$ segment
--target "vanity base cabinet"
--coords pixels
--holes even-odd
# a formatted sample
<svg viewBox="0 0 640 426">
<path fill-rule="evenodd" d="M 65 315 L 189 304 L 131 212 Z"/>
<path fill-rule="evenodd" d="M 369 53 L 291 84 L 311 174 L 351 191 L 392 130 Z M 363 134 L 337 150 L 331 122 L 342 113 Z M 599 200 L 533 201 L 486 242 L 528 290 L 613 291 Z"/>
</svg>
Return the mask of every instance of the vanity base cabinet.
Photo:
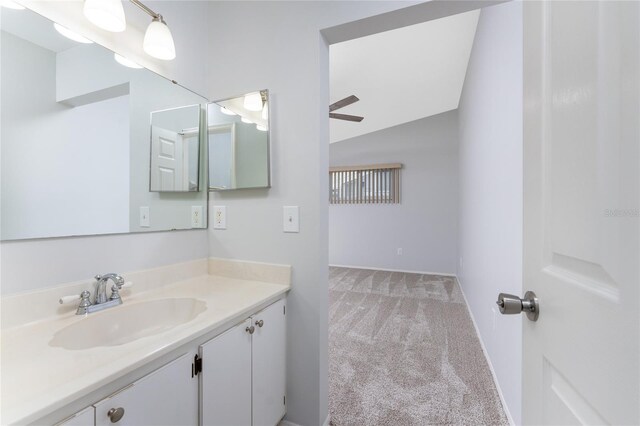
<svg viewBox="0 0 640 426">
<path fill-rule="evenodd" d="M 200 346 L 200 353 L 202 357 L 202 372 L 200 376 L 201 422 L 203 426 L 276 426 L 286 412 L 286 361 L 285 357 L 286 345 L 286 299 L 280 299 L 233 328 Z"/>
<path fill-rule="evenodd" d="M 275 426 L 286 413 L 286 326 L 285 317 L 286 309 L 285 300 L 283 299 L 252 316 L 252 322 L 256 329 L 252 337 L 252 368 L 253 384 L 252 388 L 253 416 L 253 426 Z"/>
<path fill-rule="evenodd" d="M 203 359 L 201 377 L 201 411 L 202 425 L 211 426 L 246 426 L 251 425 L 251 354 L 250 349 L 252 336 L 245 330 L 251 326 L 251 319 L 245 321 L 207 342 L 200 347 L 200 352 Z"/>
<path fill-rule="evenodd" d="M 95 410 L 93 406 L 91 406 L 79 412 L 56 424 L 55 426 L 93 426 L 95 423 Z"/>
<path fill-rule="evenodd" d="M 145 425 L 198 425 L 198 381 L 191 375 L 193 358 L 196 352 L 185 354 L 175 360 L 97 403 L 95 405 L 95 425 L 104 426 L 115 424 L 136 426 Z"/>
</svg>

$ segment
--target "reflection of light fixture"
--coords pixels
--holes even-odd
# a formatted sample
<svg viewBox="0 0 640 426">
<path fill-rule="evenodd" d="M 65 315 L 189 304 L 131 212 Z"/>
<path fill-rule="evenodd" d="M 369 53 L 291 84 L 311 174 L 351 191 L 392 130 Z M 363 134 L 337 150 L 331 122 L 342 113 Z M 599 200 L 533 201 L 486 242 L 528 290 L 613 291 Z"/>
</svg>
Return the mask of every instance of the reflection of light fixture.
<svg viewBox="0 0 640 426">
<path fill-rule="evenodd" d="M 223 106 L 221 106 L 220 109 L 220 111 L 224 114 L 232 116 L 237 115 L 236 113 Z"/>
<path fill-rule="evenodd" d="M 137 69 L 142 69 L 143 67 L 131 60 L 116 53 L 114 53 L 114 59 L 120 64 L 126 67 Z"/>
<path fill-rule="evenodd" d="M 267 127 L 265 125 L 257 124 L 256 125 L 256 129 L 262 131 L 267 131 Z"/>
<path fill-rule="evenodd" d="M 105 30 L 112 32 L 121 32 L 125 30 L 126 26 L 126 21 L 124 11 L 121 0 L 84 0 L 83 12 L 86 18 L 95 25 Z"/>
<path fill-rule="evenodd" d="M 265 102 L 262 111 L 262 119 L 267 120 L 268 118 L 268 102 Z"/>
<path fill-rule="evenodd" d="M 151 23 L 148 27 L 145 34 L 143 44 L 144 51 L 151 56 L 163 60 L 171 60 L 175 59 L 176 55 L 174 42 L 170 31 L 167 25 L 161 15 L 156 14 Z"/>
<path fill-rule="evenodd" d="M 241 117 L 241 121 L 244 123 L 249 124 L 253 124 L 253 122 L 247 118 L 243 117 Z"/>
<path fill-rule="evenodd" d="M 57 23 L 53 24 L 57 32 L 67 38 L 80 43 L 89 44 L 93 43 L 92 41 L 64 27 Z"/>
<path fill-rule="evenodd" d="M 9 0 L 3 0 L 0 2 L 0 6 L 16 10 L 23 10 L 26 8 L 25 7 L 13 1 Z"/>
<path fill-rule="evenodd" d="M 260 92 L 253 92 L 245 95 L 243 104 L 246 109 L 250 111 L 259 111 L 263 108 L 262 97 Z"/>
</svg>

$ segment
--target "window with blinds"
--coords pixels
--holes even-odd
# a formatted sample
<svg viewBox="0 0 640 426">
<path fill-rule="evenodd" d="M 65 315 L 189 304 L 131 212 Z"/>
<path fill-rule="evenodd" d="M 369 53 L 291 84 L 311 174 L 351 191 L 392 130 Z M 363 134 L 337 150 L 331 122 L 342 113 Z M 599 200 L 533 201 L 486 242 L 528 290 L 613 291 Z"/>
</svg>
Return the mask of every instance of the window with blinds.
<svg viewBox="0 0 640 426">
<path fill-rule="evenodd" d="M 329 173 L 330 185 L 330 204 L 387 204 L 400 203 L 400 172 L 402 164 L 394 163 L 390 164 L 330 167 Z"/>
</svg>

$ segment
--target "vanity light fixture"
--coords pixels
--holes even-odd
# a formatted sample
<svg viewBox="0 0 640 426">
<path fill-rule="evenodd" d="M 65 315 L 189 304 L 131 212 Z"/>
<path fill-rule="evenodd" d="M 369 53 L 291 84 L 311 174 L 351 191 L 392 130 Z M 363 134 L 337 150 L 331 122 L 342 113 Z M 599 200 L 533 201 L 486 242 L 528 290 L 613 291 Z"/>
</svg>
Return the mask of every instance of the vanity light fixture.
<svg viewBox="0 0 640 426">
<path fill-rule="evenodd" d="M 57 23 L 53 23 L 54 27 L 58 33 L 69 39 L 80 43 L 87 44 L 92 44 L 92 41 L 80 35 Z"/>
<path fill-rule="evenodd" d="M 126 28 L 126 21 L 124 11 L 121 0 L 84 0 L 83 13 L 88 20 L 95 25 L 107 31 L 114 32 L 123 32 Z"/>
<path fill-rule="evenodd" d="M 13 1 L 9 0 L 3 0 L 0 2 L 0 6 L 11 9 L 18 10 L 23 10 L 26 8 L 25 7 Z"/>
<path fill-rule="evenodd" d="M 114 53 L 114 59 L 120 64 L 126 67 L 132 68 L 135 69 L 141 69 L 144 68 L 135 62 L 123 56 L 116 53 Z"/>
<path fill-rule="evenodd" d="M 152 17 L 152 21 L 146 30 L 143 43 L 143 48 L 146 53 L 155 58 L 163 60 L 173 60 L 176 56 L 174 41 L 171 33 L 166 23 L 161 15 L 153 11 L 138 0 L 130 0 L 133 4 Z"/>
<path fill-rule="evenodd" d="M 267 131 L 267 127 L 265 125 L 257 124 L 256 125 L 256 129 L 262 131 Z"/>
<path fill-rule="evenodd" d="M 220 107 L 220 110 L 223 114 L 232 116 L 237 115 L 236 113 L 232 111 L 225 107 Z"/>
<path fill-rule="evenodd" d="M 245 95 L 243 103 L 244 107 L 245 108 L 250 111 L 261 111 L 263 107 L 263 103 L 262 96 L 260 92 L 253 92 Z"/>
<path fill-rule="evenodd" d="M 254 123 L 250 120 L 244 117 L 241 117 L 241 121 L 244 123 L 248 124 L 252 124 Z"/>
</svg>

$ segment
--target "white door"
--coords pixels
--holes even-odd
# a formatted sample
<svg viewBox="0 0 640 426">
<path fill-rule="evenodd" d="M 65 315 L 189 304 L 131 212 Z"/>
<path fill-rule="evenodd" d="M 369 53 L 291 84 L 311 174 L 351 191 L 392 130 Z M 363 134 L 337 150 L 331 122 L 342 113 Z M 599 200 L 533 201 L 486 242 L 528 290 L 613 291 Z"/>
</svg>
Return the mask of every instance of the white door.
<svg viewBox="0 0 640 426">
<path fill-rule="evenodd" d="M 286 340 L 285 299 L 281 299 L 253 316 L 252 320 L 255 328 L 252 345 L 253 395 L 253 426 L 272 426 L 277 425 L 286 412 Z"/>
<path fill-rule="evenodd" d="M 198 379 L 192 377 L 192 363 L 194 354 L 188 353 L 165 366 L 153 372 L 118 392 L 94 405 L 96 426 L 108 426 L 112 424 L 138 426 L 143 425 L 192 426 L 198 424 Z M 112 408 L 116 413 L 108 415 Z"/>
<path fill-rule="evenodd" d="M 183 137 L 179 133 L 166 129 L 155 126 L 152 126 L 151 174 L 151 191 L 180 191 L 185 190 L 184 185 L 184 157 Z"/>
<path fill-rule="evenodd" d="M 524 288 L 536 292 L 541 303 L 538 322 L 523 320 L 523 421 L 528 424 L 640 424 L 639 288 L 640 284 L 640 206 L 639 93 L 640 11 L 638 2 L 524 2 L 524 145 L 525 216 L 524 221 Z"/>
<path fill-rule="evenodd" d="M 200 351 L 203 360 L 202 365 L 202 371 L 200 375 L 201 424 L 208 426 L 251 426 L 251 335 L 246 329 L 251 326 L 251 319 L 247 320 L 202 345 Z"/>
</svg>

